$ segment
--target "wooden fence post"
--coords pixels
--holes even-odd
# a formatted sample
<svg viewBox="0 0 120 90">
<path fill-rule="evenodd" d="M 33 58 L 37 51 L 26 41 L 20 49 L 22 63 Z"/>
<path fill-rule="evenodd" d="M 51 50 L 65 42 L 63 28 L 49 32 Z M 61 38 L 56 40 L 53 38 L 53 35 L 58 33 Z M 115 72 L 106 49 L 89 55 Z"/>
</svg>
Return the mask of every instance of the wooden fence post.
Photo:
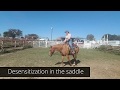
<svg viewBox="0 0 120 90">
<path fill-rule="evenodd" d="M 16 48 L 16 41 L 15 39 L 15 43 L 14 47 Z"/>
<path fill-rule="evenodd" d="M 1 43 L 2 43 L 2 46 L 4 44 L 3 39 Z"/>
<path fill-rule="evenodd" d="M 39 41 L 39 48 L 40 46 L 40 39 Z"/>
<path fill-rule="evenodd" d="M 49 47 L 47 46 L 48 44 L 47 39 L 45 42 L 47 44 L 44 46 Z"/>
<path fill-rule="evenodd" d="M 2 39 L 1 44 L 1 50 L 4 51 L 4 46 L 3 45 L 4 43 Z"/>
<path fill-rule="evenodd" d="M 23 41 L 23 48 L 24 46 L 24 39 Z"/>
<path fill-rule="evenodd" d="M 32 45 L 34 48 L 34 41 L 32 41 Z"/>
</svg>

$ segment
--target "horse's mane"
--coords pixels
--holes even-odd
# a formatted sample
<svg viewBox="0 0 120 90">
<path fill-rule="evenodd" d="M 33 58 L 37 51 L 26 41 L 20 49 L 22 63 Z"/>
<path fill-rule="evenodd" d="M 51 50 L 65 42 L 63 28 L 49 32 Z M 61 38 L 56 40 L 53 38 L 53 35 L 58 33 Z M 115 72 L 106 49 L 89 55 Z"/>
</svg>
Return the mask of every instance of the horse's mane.
<svg viewBox="0 0 120 90">
<path fill-rule="evenodd" d="M 56 50 L 60 50 L 63 46 L 65 44 L 55 44 L 57 45 L 53 45 L 52 48 Z"/>
<path fill-rule="evenodd" d="M 64 43 L 59 44 L 53 45 L 51 49 L 55 51 L 59 51 L 62 55 L 64 53 L 69 53 L 69 48 L 68 44 Z M 68 48 L 67 49 L 67 47 L 68 47 Z"/>
</svg>

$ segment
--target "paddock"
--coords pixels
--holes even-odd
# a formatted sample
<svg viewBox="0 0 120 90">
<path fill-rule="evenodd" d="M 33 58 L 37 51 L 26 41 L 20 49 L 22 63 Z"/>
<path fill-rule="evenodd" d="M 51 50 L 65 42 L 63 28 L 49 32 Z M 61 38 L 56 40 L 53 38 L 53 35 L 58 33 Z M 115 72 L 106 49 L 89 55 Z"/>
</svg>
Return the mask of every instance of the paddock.
<svg viewBox="0 0 120 90">
<path fill-rule="evenodd" d="M 78 52 L 77 61 L 77 66 L 75 67 L 90 67 L 90 77 L 0 77 L 0 79 L 11 79 L 15 78 L 20 79 L 33 79 L 31 78 L 39 79 L 43 78 L 44 79 L 78 79 L 119 79 L 120 77 L 120 57 L 119 55 L 115 55 L 110 53 L 107 53 L 95 50 L 96 49 L 87 49 L 81 48 L 79 54 Z M 32 48 L 18 51 L 10 53 L 8 53 L 0 55 L 0 66 L 3 67 L 60 67 L 61 61 L 61 56 L 57 51 L 51 58 L 48 53 L 49 52 L 49 48 L 43 48 L 39 47 L 37 48 Z M 67 58 L 65 58 L 64 63 L 66 63 L 66 66 L 64 67 L 70 67 Z M 70 56 L 71 63 L 73 61 L 72 58 L 72 56 Z"/>
</svg>

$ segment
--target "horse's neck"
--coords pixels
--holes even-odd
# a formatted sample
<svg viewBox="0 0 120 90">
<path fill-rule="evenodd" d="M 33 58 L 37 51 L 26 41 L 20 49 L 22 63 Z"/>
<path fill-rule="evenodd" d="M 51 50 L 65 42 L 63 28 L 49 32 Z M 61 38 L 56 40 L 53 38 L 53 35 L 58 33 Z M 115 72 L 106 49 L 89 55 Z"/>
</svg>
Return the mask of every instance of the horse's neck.
<svg viewBox="0 0 120 90">
<path fill-rule="evenodd" d="M 59 44 L 54 46 L 53 45 L 53 49 L 59 51 L 61 48 L 62 50 L 62 44 Z"/>
</svg>

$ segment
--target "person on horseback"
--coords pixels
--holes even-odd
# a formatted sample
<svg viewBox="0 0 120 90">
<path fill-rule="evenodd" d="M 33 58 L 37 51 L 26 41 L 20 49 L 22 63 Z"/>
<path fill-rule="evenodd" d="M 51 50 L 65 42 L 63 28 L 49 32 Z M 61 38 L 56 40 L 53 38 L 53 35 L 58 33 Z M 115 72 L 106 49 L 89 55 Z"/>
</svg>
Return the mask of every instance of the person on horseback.
<svg viewBox="0 0 120 90">
<path fill-rule="evenodd" d="M 72 36 L 69 31 L 65 31 L 66 35 L 65 38 L 64 43 L 68 43 L 70 47 L 70 51 L 73 55 L 75 53 L 74 48 L 72 44 L 73 44 L 72 40 L 71 36 L 72 38 Z"/>
</svg>

